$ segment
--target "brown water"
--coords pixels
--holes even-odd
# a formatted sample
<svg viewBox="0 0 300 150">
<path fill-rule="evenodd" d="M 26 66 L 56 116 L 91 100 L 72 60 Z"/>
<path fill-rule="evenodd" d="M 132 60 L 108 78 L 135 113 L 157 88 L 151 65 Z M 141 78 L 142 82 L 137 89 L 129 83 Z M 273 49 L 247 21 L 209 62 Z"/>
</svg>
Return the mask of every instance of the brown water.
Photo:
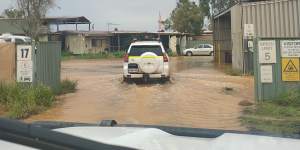
<svg viewBox="0 0 300 150">
<path fill-rule="evenodd" d="M 113 119 L 123 123 L 181 126 L 190 127 L 224 129 L 244 130 L 239 121 L 239 117 L 243 108 L 237 104 L 241 101 L 246 100 L 253 101 L 253 79 L 250 77 L 237 77 L 229 76 L 216 69 L 212 61 L 212 57 L 181 57 L 171 59 L 172 73 L 172 77 L 171 82 L 163 84 L 157 82 L 153 82 L 146 84 L 135 83 L 129 84 L 122 82 L 122 60 L 78 60 L 64 61 L 62 65 L 62 78 L 70 78 L 79 82 L 78 91 L 75 93 L 62 96 L 56 106 L 48 111 L 30 118 L 25 121 L 46 121 L 44 120 L 57 121 L 88 122 L 94 123 L 105 119 Z M 224 91 L 225 87 L 233 88 L 233 91 L 228 92 Z"/>
</svg>

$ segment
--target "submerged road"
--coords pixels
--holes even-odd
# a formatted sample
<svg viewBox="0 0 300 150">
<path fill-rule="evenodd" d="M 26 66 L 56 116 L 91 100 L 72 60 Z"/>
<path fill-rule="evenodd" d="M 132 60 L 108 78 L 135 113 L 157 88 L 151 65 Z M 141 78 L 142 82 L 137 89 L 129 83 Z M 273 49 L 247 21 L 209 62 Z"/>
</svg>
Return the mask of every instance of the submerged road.
<svg viewBox="0 0 300 150">
<path fill-rule="evenodd" d="M 106 119 L 112 119 L 116 120 L 120 123 L 162 125 L 190 127 L 220 129 L 245 130 L 241 125 L 239 119 L 244 108 L 237 103 L 244 100 L 254 101 L 253 78 L 249 77 L 230 76 L 217 69 L 213 63 L 213 58 L 208 56 L 202 56 L 198 57 L 180 57 L 171 59 L 171 82 L 163 84 L 155 82 L 146 84 L 136 83 L 127 84 L 122 82 L 122 59 L 106 60 L 71 60 L 62 62 L 62 78 L 68 78 L 74 80 L 78 80 L 78 92 L 62 96 L 56 105 L 46 112 L 33 116 L 25 121 L 61 121 L 84 122 L 94 123 Z M 223 90 L 227 87 L 234 89 L 231 91 Z"/>
</svg>

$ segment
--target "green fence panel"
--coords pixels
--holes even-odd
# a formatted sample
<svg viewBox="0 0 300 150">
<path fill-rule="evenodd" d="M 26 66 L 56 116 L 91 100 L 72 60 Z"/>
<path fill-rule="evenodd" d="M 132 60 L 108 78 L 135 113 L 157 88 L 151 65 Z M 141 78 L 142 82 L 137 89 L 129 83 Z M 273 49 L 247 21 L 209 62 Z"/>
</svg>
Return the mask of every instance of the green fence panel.
<svg viewBox="0 0 300 150">
<path fill-rule="evenodd" d="M 36 43 L 35 49 L 34 68 L 34 84 L 38 84 L 41 83 L 50 87 L 56 92 L 59 90 L 60 82 L 61 59 L 61 43 L 59 42 L 54 41 L 50 42 L 41 42 L 37 44 Z"/>
<path fill-rule="evenodd" d="M 292 81 L 294 82 L 288 81 L 282 81 L 282 62 L 281 49 L 280 42 L 283 40 L 299 40 L 299 38 L 257 38 L 254 42 L 254 57 L 253 55 L 254 61 L 254 69 L 255 89 L 255 96 L 256 100 L 260 101 L 265 100 L 273 100 L 279 97 L 283 94 L 289 91 L 294 90 L 299 90 L 300 88 L 300 82 L 298 81 Z M 276 44 L 276 63 L 272 64 L 260 64 L 259 61 L 259 52 L 258 43 L 259 41 L 263 41 L 266 40 L 275 40 Z M 260 67 L 263 65 L 272 65 L 273 73 L 273 82 L 271 83 L 262 83 L 261 80 L 261 72 Z"/>
</svg>

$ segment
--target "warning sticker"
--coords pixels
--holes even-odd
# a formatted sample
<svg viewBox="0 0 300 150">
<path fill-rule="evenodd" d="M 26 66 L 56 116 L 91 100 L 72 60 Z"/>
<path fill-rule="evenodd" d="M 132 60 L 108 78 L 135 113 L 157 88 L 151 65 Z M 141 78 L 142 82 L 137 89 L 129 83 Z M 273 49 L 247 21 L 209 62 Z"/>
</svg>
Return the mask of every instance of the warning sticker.
<svg viewBox="0 0 300 150">
<path fill-rule="evenodd" d="M 282 58 L 282 80 L 285 81 L 300 81 L 299 64 L 299 58 Z"/>
</svg>

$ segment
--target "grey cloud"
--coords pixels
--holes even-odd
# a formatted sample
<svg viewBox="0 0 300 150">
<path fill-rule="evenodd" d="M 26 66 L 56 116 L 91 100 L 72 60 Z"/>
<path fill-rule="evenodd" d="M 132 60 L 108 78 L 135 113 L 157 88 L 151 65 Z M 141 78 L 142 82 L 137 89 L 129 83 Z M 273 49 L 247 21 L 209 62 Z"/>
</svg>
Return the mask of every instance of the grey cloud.
<svg viewBox="0 0 300 150">
<path fill-rule="evenodd" d="M 85 16 L 91 20 L 94 23 L 97 30 L 107 30 L 106 23 L 111 22 L 121 24 L 117 27 L 123 30 L 140 30 L 157 31 L 159 10 L 164 18 L 168 17 L 171 12 L 176 5 L 176 0 L 57 0 L 57 6 L 60 7 L 54 9 L 49 12 L 49 16 Z M 6 8 L 13 6 L 15 0 L 0 0 L 0 13 Z"/>
</svg>

